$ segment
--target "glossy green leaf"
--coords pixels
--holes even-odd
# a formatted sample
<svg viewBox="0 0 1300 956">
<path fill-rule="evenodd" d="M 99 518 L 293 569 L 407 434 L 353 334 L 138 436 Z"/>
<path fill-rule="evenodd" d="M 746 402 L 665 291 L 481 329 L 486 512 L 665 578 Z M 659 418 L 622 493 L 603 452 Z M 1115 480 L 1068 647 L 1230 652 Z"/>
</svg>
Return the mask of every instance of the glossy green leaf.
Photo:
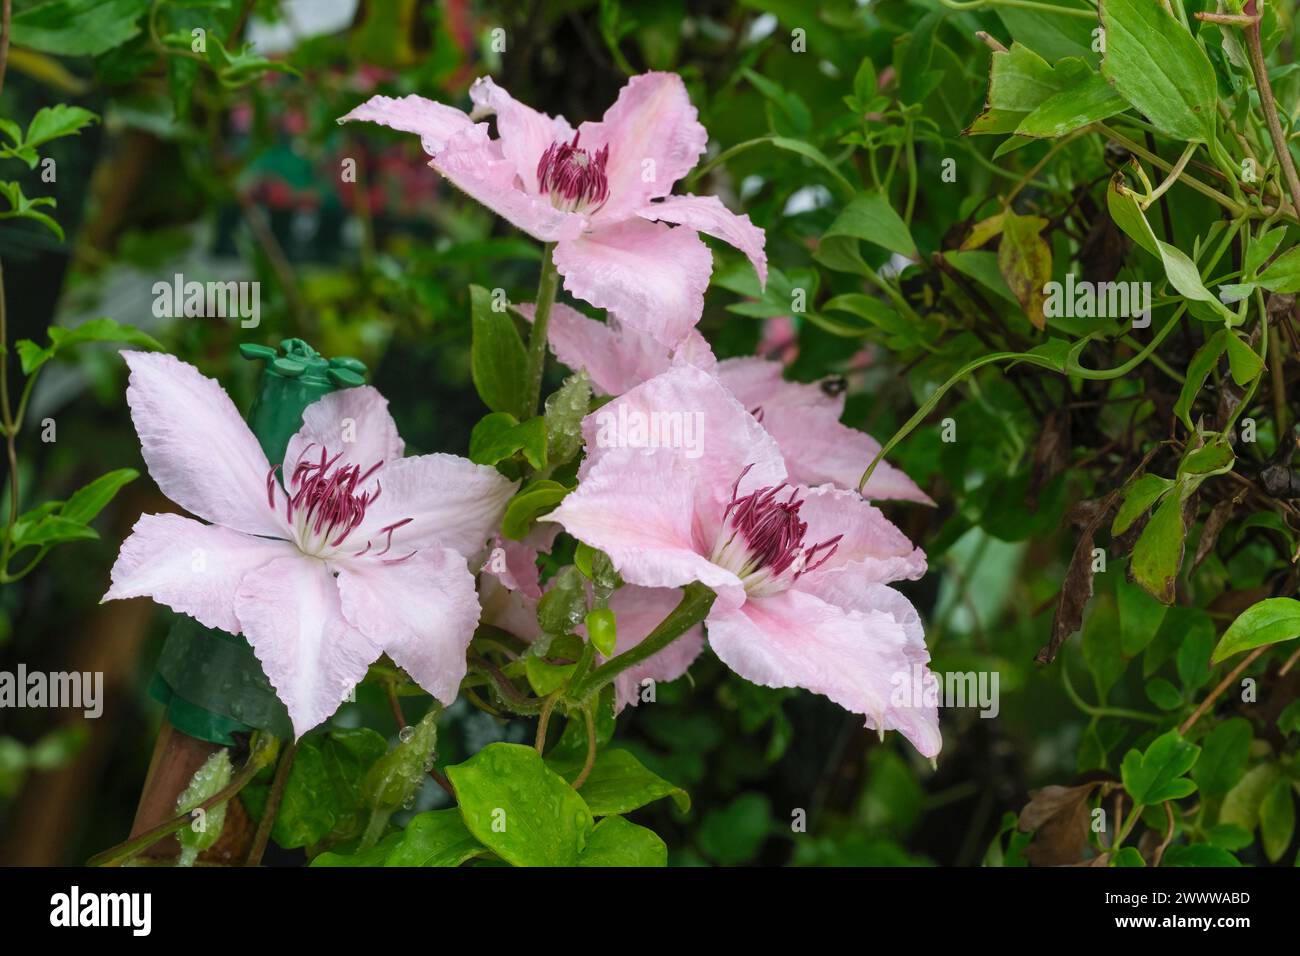
<svg viewBox="0 0 1300 956">
<path fill-rule="evenodd" d="M 1216 83 L 1213 65 L 1194 38 L 1163 4 L 1149 0 L 1099 0 L 1099 13 L 1105 32 L 1105 49 L 1101 70 L 1120 95 L 1165 134 L 1183 142 L 1206 142 L 1213 139 L 1216 119 Z"/>
<path fill-rule="evenodd" d="M 599 822 L 592 832 L 587 845 L 578 859 L 578 867 L 663 867 L 667 865 L 667 847 L 659 836 L 649 829 L 632 823 L 619 816 L 609 816 Z"/>
<path fill-rule="evenodd" d="M 1300 601 L 1287 597 L 1277 597 L 1260 601 L 1243 612 L 1233 621 L 1214 650 L 1212 658 L 1213 663 L 1217 663 L 1235 654 L 1263 646 L 1290 640 L 1300 637 Z"/>
<path fill-rule="evenodd" d="M 517 412 L 523 403 L 526 384 L 527 357 L 523 343 L 508 310 L 494 310 L 492 293 L 479 286 L 471 286 L 471 373 L 476 390 L 486 406 L 494 412 Z"/>
<path fill-rule="evenodd" d="M 1187 796 L 1196 791 L 1196 784 L 1185 776 L 1196 762 L 1201 749 L 1187 741 L 1176 731 L 1171 730 L 1160 736 L 1142 753 L 1136 750 L 1129 750 L 1121 765 L 1121 775 L 1125 789 L 1136 804 L 1151 805 Z"/>
<path fill-rule="evenodd" d="M 918 253 L 914 242 L 906 225 L 890 204 L 887 198 L 879 193 L 859 193 L 848 205 L 844 207 L 826 232 L 825 237 L 847 237 L 868 241 L 889 251 L 915 258 Z"/>
<path fill-rule="evenodd" d="M 564 779 L 546 766 L 534 747 L 507 743 L 492 743 L 464 762 L 447 768 L 447 774 L 456 790 L 460 812 L 469 832 L 494 853 L 514 866 L 568 866 L 577 864 L 595 826 L 592 815 L 582 797 Z"/>
<path fill-rule="evenodd" d="M 595 817 L 627 813 L 663 798 L 671 797 L 679 810 L 684 813 L 690 809 L 690 798 L 686 791 L 649 770 L 630 752 L 622 749 L 607 749 L 599 753 L 590 773 L 579 792 Z M 547 762 L 567 780 L 575 780 L 581 771 L 584 761 L 573 755 L 563 759 L 552 759 Z"/>
</svg>

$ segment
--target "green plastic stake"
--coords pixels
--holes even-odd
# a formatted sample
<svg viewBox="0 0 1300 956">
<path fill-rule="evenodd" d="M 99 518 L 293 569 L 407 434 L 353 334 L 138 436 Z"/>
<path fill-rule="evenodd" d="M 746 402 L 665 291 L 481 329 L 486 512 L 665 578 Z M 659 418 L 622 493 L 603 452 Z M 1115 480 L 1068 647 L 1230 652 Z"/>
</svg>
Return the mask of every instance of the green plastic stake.
<svg viewBox="0 0 1300 956">
<path fill-rule="evenodd" d="M 232 734 L 260 729 L 284 739 L 293 735 L 288 715 L 244 637 L 205 627 L 189 616 L 178 616 L 169 634 L 149 693 L 166 706 L 168 719 L 176 729 L 192 737 L 227 746 L 235 744 Z M 246 359 L 266 362 L 258 392 L 247 421 L 271 463 L 281 464 L 290 438 L 301 428 L 303 411 L 312 403 L 335 390 L 363 385 L 367 369 L 363 362 L 351 357 L 324 358 L 302 339 L 285 339 L 278 349 L 256 344 L 242 344 L 239 352 Z"/>
</svg>

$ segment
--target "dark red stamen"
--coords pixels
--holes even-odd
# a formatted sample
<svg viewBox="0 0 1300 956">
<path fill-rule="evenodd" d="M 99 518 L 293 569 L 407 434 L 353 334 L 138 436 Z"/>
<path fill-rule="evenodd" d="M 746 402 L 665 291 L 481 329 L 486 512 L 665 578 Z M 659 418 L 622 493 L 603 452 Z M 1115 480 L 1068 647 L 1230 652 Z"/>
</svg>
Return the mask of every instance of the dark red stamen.
<svg viewBox="0 0 1300 956">
<path fill-rule="evenodd" d="M 608 143 L 593 155 L 586 150 L 578 147 L 579 133 L 575 133 L 573 140 L 569 143 L 555 142 L 548 147 L 540 159 L 537 168 L 539 190 L 550 195 L 557 207 L 571 211 L 592 212 L 604 205 L 609 195 L 608 179 L 606 173 L 609 151 Z"/>
<path fill-rule="evenodd" d="M 731 499 L 723 514 L 731 535 L 740 535 L 747 546 L 746 570 L 750 573 L 765 571 L 768 577 L 778 577 L 792 570 L 791 581 L 824 565 L 835 554 L 843 534 L 805 548 L 804 541 L 809 525 L 799 517 L 804 499 L 797 499 L 798 489 L 786 483 L 760 488 L 743 496 L 739 496 L 739 485 L 753 465 L 747 465 L 733 486 Z M 788 487 L 790 494 L 783 501 L 778 498 Z"/>
</svg>

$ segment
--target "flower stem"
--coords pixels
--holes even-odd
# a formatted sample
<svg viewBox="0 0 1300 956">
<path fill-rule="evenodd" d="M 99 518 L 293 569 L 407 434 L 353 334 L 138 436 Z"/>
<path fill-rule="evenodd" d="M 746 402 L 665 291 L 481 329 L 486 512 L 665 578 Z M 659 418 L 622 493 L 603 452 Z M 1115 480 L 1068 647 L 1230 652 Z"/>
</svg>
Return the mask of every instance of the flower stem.
<svg viewBox="0 0 1300 956">
<path fill-rule="evenodd" d="M 519 417 L 521 421 L 530 418 L 536 413 L 540 398 L 547 346 L 549 315 L 558 289 L 558 275 L 553 260 L 554 243 L 547 243 L 543 249 L 542 268 L 535 305 L 535 312 L 528 345 L 527 386 Z"/>
<path fill-rule="evenodd" d="M 597 739 L 593 709 L 594 705 L 589 703 L 583 710 L 587 739 L 587 747 L 584 765 L 577 778 L 573 781 L 572 785 L 575 790 L 580 789 L 587 779 L 594 765 L 597 751 Z"/>
<path fill-rule="evenodd" d="M 281 803 L 299 743 L 296 740 L 284 749 L 280 757 L 262 815 L 255 833 L 254 839 L 243 865 L 251 867 L 259 866 L 269 840 Z"/>
<path fill-rule="evenodd" d="M 683 588 L 683 596 L 677 607 L 639 644 L 612 658 L 594 670 L 577 686 L 567 694 L 570 698 L 581 703 L 587 702 L 624 671 L 654 655 L 705 619 L 716 597 L 713 591 L 699 582 L 694 582 Z"/>
<path fill-rule="evenodd" d="M 1262 44 L 1260 21 L 1262 13 L 1257 13 L 1255 0 L 1249 0 L 1244 9 L 1248 15 L 1253 15 L 1253 22 L 1244 28 L 1245 39 L 1257 91 L 1278 162 L 1282 170 L 1293 208 L 1300 215 L 1300 180 L 1285 133 L 1281 125 L 1274 96 L 1269 79 Z"/>
</svg>

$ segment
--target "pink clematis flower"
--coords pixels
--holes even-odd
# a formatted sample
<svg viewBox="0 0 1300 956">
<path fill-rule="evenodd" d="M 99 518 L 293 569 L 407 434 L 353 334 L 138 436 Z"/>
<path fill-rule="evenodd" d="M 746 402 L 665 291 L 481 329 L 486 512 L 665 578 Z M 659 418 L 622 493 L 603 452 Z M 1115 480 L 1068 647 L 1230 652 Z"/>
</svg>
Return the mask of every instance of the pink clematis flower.
<svg viewBox="0 0 1300 956">
<path fill-rule="evenodd" d="M 381 653 L 387 653 L 422 687 L 446 705 L 454 701 L 466 669 L 465 652 L 480 615 L 467 555 L 481 550 L 516 487 L 493 470 L 445 453 L 403 458 L 404 447 L 382 396 L 369 386 L 331 393 L 305 409 L 301 430 L 290 440 L 283 465 L 272 466 L 221 385 L 171 355 L 123 352 L 132 371 L 127 396 L 149 472 L 167 497 L 208 524 L 175 514 L 143 515 L 122 547 L 105 600 L 147 596 L 208 626 L 246 636 L 301 735 L 330 716 Z"/>
<path fill-rule="evenodd" d="M 632 390 L 583 421 L 588 458 L 580 485 L 548 516 L 577 538 L 605 551 L 626 582 L 652 588 L 676 588 L 698 580 L 718 594 L 705 623 L 710 645 L 721 660 L 744 678 L 766 686 L 808 688 L 865 717 L 868 728 L 900 730 L 925 756 L 935 756 L 941 746 L 936 705 L 911 690 L 933 680 L 926 669 L 928 658 L 919 615 L 903 595 L 888 586 L 893 581 L 919 578 L 927 568 L 924 555 L 874 507 L 855 493 L 828 486 L 791 485 L 779 447 L 756 418 L 711 375 L 683 364 Z M 641 438 L 661 426 L 668 433 L 688 416 L 702 416 L 704 451 Z"/>
<path fill-rule="evenodd" d="M 418 96 L 372 97 L 339 121 L 367 120 L 419 135 L 432 167 L 463 191 L 533 237 L 555 245 L 552 258 L 568 292 L 594 305 L 632 318 L 663 345 L 675 346 L 698 322 L 712 268 L 711 254 L 697 234 L 703 232 L 732 244 L 750 259 L 762 283 L 766 280 L 765 236 L 747 217 L 730 212 L 715 196 L 669 195 L 674 184 L 693 169 L 706 148 L 707 134 L 679 76 L 671 73 L 647 73 L 631 78 L 600 122 L 584 122 L 575 131 L 565 119 L 540 113 L 514 100 L 488 77 L 480 78 L 471 89 L 472 115 Z M 498 139 L 491 139 L 487 125 L 473 120 L 495 114 Z"/>
<path fill-rule="evenodd" d="M 553 304 L 548 331 L 549 344 L 557 359 L 573 369 L 586 369 L 598 394 L 620 395 L 677 365 L 686 364 L 711 372 L 760 421 L 779 446 L 792 480 L 809 485 L 828 483 L 855 490 L 863 472 L 882 447 L 872 436 L 840 423 L 846 396 L 833 380 L 809 384 L 785 380 L 781 362 L 754 357 L 717 360 L 703 337 L 695 329 L 674 349 L 667 349 L 647 334 L 613 316 L 607 323 L 598 322 L 561 303 Z M 903 471 L 882 460 L 864 488 L 864 495 L 871 500 L 904 500 L 933 504 L 932 500 Z M 521 305 L 517 309 L 531 321 L 533 305 Z"/>
</svg>

